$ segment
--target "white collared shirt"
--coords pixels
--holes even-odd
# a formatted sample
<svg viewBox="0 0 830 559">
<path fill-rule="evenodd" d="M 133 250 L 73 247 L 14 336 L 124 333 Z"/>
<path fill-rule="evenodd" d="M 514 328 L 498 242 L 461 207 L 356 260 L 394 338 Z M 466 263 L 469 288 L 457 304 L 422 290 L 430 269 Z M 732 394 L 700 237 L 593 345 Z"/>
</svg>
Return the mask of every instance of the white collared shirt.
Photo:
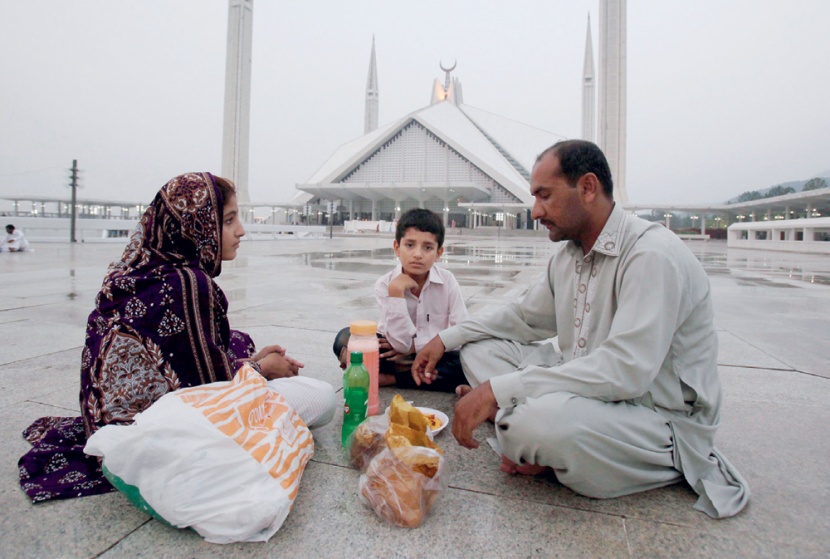
<svg viewBox="0 0 830 559">
<path fill-rule="evenodd" d="M 403 271 L 400 263 L 396 268 L 378 279 L 375 285 L 375 294 L 380 310 L 378 331 L 385 336 L 395 350 L 404 354 L 410 354 L 414 343 L 414 348 L 417 352 L 441 331 L 457 324 L 466 319 L 468 315 L 459 285 L 452 273 L 437 266 L 432 267 L 418 298 L 408 289 L 402 298 L 388 296 L 388 285 Z"/>
</svg>

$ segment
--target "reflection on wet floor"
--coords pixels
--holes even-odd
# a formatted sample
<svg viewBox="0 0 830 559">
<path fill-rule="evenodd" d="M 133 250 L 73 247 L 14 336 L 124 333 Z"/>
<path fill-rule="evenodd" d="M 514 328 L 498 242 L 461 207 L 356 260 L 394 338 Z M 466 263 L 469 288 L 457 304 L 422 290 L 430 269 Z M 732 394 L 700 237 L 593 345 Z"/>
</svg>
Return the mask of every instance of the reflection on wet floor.
<svg viewBox="0 0 830 559">
<path fill-rule="evenodd" d="M 830 260 L 826 256 L 765 251 L 729 250 L 724 246 L 698 247 L 693 244 L 689 246 L 701 262 L 709 275 L 728 275 L 734 277 L 738 285 L 751 286 L 781 287 L 788 288 L 799 286 L 788 282 L 802 282 L 810 284 L 830 285 Z"/>
<path fill-rule="evenodd" d="M 440 262 L 457 276 L 469 278 L 469 283 L 477 283 L 474 279 L 484 277 L 491 281 L 502 281 L 511 279 L 520 272 L 514 268 L 541 267 L 546 263 L 552 253 L 550 245 L 532 246 L 471 246 L 464 244 L 447 244 Z M 300 263 L 313 268 L 345 272 L 362 272 L 380 276 L 397 263 L 393 248 L 365 250 L 346 250 L 339 252 L 310 252 L 288 257 L 291 261 Z"/>
<path fill-rule="evenodd" d="M 689 247 L 700 261 L 709 275 L 733 277 L 739 286 L 797 287 L 798 281 L 809 284 L 830 285 L 830 259 L 809 255 L 740 250 L 727 250 L 725 243 L 690 243 Z M 523 270 L 543 267 L 558 247 L 546 241 L 530 240 L 525 244 L 515 243 L 447 242 L 440 262 L 467 284 L 478 285 L 511 280 Z M 376 276 L 384 274 L 397 263 L 393 248 L 380 249 L 307 252 L 302 254 L 276 256 L 292 263 L 299 263 L 314 268 L 345 272 L 360 272 Z"/>
</svg>

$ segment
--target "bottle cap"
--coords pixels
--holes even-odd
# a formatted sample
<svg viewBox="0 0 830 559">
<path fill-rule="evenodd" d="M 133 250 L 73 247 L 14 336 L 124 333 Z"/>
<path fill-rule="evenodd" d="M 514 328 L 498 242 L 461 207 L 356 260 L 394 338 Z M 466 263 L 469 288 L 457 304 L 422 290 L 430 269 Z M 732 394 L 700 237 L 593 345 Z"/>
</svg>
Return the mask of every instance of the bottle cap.
<svg viewBox="0 0 830 559">
<path fill-rule="evenodd" d="M 372 336 L 376 335 L 377 331 L 377 322 L 368 320 L 358 320 L 350 323 L 350 333 L 354 335 L 368 335 Z"/>
<path fill-rule="evenodd" d="M 358 351 L 355 351 L 350 353 L 350 363 L 353 364 L 362 364 L 363 362 L 363 353 Z"/>
</svg>

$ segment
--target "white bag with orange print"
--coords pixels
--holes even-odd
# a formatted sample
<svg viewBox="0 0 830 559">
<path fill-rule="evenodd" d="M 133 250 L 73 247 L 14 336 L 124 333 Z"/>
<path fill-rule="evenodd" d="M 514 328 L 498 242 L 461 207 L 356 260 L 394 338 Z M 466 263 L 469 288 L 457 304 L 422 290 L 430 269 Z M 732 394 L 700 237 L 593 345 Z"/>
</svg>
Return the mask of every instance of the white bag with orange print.
<svg viewBox="0 0 830 559">
<path fill-rule="evenodd" d="M 233 380 L 184 389 L 165 395 L 137 417 L 134 424 L 126 426 L 105 426 L 91 436 L 84 450 L 88 454 L 102 457 L 106 475 L 133 503 L 157 518 L 179 528 L 191 527 L 209 542 L 267 541 L 282 525 L 295 499 L 304 467 L 313 454 L 313 440 L 310 432 L 297 413 L 289 407 L 281 396 L 266 387 L 265 379 L 250 366 L 243 366 Z"/>
</svg>

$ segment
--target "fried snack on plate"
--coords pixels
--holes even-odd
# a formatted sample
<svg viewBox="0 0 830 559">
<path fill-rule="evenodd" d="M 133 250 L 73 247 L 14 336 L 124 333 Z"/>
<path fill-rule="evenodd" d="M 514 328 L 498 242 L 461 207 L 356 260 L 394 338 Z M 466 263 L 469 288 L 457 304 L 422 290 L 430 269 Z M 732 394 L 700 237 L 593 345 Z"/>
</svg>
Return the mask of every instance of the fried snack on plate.
<svg viewBox="0 0 830 559">
<path fill-rule="evenodd" d="M 386 443 L 388 447 L 393 448 L 407 446 L 421 446 L 434 449 L 443 454 L 443 452 L 427 435 L 428 421 L 422 412 L 404 400 L 398 393 L 393 399 L 389 411 L 389 428 L 386 433 Z"/>
<path fill-rule="evenodd" d="M 417 446 L 430 448 L 434 449 L 443 454 L 443 451 L 426 435 L 426 430 L 420 431 L 394 423 L 391 423 L 386 432 L 385 438 L 387 447 L 392 448 L 396 448 L 410 446 Z"/>
<path fill-rule="evenodd" d="M 410 427 L 416 430 L 425 431 L 427 426 L 427 421 L 423 414 L 416 408 L 404 400 L 400 394 L 396 394 L 391 402 L 389 414 L 390 423 L 397 424 Z"/>
</svg>

